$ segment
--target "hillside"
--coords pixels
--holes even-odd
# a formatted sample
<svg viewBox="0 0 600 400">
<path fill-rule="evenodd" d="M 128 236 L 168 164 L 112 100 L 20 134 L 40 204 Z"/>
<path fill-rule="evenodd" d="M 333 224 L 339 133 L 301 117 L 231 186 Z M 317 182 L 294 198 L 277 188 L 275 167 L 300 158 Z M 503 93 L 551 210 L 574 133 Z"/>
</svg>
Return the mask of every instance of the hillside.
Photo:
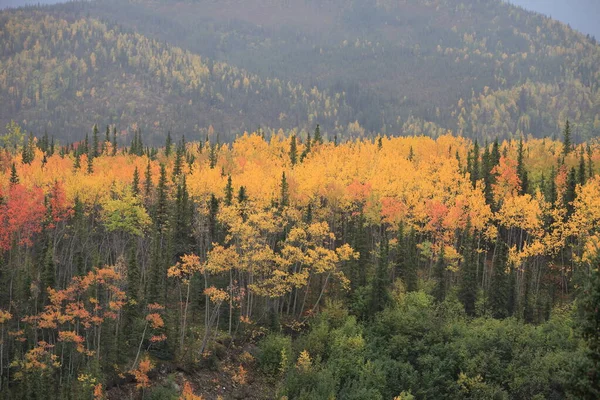
<svg viewBox="0 0 600 400">
<path fill-rule="evenodd" d="M 79 137 L 99 120 L 125 128 L 139 126 L 149 141 L 155 143 L 170 130 L 178 136 L 198 134 L 212 125 L 222 139 L 230 139 L 232 134 L 266 124 L 273 127 L 307 126 L 319 121 L 332 132 L 338 121 L 351 121 L 352 111 L 345 105 L 343 96 L 332 96 L 315 88 L 310 89 L 278 79 L 263 79 L 226 63 L 207 60 L 197 55 L 92 18 L 81 18 L 68 14 L 60 15 L 29 9 L 0 13 L 0 97 L 4 106 L 0 110 L 0 121 L 3 126 L 12 119 L 19 121 L 26 130 L 38 133 L 46 130 L 62 139 Z"/>
<path fill-rule="evenodd" d="M 71 12 L 79 7 L 93 15 L 112 20 L 157 39 L 164 40 L 208 57 L 240 66 L 261 76 L 269 76 L 345 93 L 347 102 L 354 110 L 356 118 L 367 131 L 393 133 L 422 133 L 437 136 L 437 125 L 465 135 L 487 139 L 525 133 L 539 137 L 557 134 L 567 117 L 574 123 L 576 134 L 582 138 L 597 135 L 600 129 L 598 88 L 600 47 L 594 41 L 556 21 L 497 0 L 460 1 L 456 0 L 382 1 L 367 0 L 318 2 L 314 1 L 234 0 L 214 2 L 209 0 L 181 1 L 170 0 L 148 1 L 127 1 L 101 0 L 85 6 L 75 5 L 64 6 Z M 436 125 L 423 126 L 422 121 L 432 122 Z"/>
<path fill-rule="evenodd" d="M 525 135 L 556 136 L 567 118 L 571 121 L 576 141 L 594 137 L 600 132 L 600 93 L 597 83 L 600 76 L 600 46 L 593 40 L 556 21 L 497 0 L 427 0 L 391 2 L 368 0 L 315 2 L 311 1 L 248 0 L 244 1 L 96 0 L 2 13 L 0 97 L 7 104 L 0 118 L 2 124 L 15 117 L 26 129 L 40 132 L 45 128 L 67 138 L 101 120 L 117 124 L 123 129 L 137 124 L 152 137 L 162 136 L 169 128 L 178 135 L 202 133 L 211 125 L 225 138 L 258 127 L 311 129 L 319 122 L 330 138 L 374 133 L 397 134 L 424 134 L 435 137 L 450 129 L 455 133 L 484 140 Z M 51 32 L 59 25 L 82 31 L 83 42 L 64 36 L 58 45 L 35 26 L 43 20 Z M 65 68 L 72 56 L 86 64 L 84 73 Z M 44 56 L 26 48 L 39 40 Z M 93 52 L 96 58 L 97 68 L 87 68 Z M 143 42 L 148 51 L 138 51 L 137 42 Z"/>
</svg>

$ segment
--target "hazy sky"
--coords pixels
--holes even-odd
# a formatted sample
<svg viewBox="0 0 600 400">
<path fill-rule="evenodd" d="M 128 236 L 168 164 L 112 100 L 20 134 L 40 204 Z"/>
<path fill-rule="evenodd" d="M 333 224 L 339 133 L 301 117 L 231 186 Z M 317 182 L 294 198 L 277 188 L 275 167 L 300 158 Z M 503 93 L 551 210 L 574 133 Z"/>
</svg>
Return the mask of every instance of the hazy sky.
<svg viewBox="0 0 600 400">
<path fill-rule="evenodd" d="M 584 33 L 592 35 L 596 37 L 596 39 L 600 39 L 600 0 L 509 0 L 510 3 L 551 16 L 553 18 L 569 24 L 574 28 Z"/>
</svg>

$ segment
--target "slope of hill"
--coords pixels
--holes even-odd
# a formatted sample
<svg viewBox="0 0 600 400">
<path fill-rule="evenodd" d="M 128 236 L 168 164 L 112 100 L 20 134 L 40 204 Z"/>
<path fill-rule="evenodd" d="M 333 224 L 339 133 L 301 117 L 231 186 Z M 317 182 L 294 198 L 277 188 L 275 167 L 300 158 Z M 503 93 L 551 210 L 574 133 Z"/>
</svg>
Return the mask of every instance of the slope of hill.
<svg viewBox="0 0 600 400">
<path fill-rule="evenodd" d="M 164 0 L 99 0 L 91 2 L 71 2 L 41 9 L 2 13 L 3 26 L 18 20 L 19 34 L 2 35 L 0 96 L 7 105 L 0 123 L 15 117 L 29 130 L 64 127 L 71 133 L 88 128 L 94 122 L 112 122 L 125 126 L 135 124 L 157 136 L 169 129 L 190 135 L 212 126 L 226 134 L 262 126 L 312 128 L 318 122 L 330 136 L 370 133 L 439 135 L 449 129 L 458 134 L 486 140 L 524 135 L 556 136 L 567 118 L 571 120 L 576 141 L 600 134 L 600 46 L 593 40 L 554 20 L 496 0 L 462 1 L 458 0 L 378 1 L 370 0 L 288 1 L 270 0 L 186 1 Z M 33 27 L 45 14 L 69 24 L 88 24 L 115 34 L 92 35 L 82 43 L 64 38 L 59 46 L 45 44 L 47 37 Z M 88 63 L 93 52 L 97 60 L 98 68 L 86 69 L 84 75 L 66 79 L 68 59 L 73 56 Z M 23 49 L 39 37 L 45 53 L 42 60 L 29 50 L 18 54 L 10 49 Z M 137 41 L 146 41 L 152 50 L 139 52 Z M 30 67 L 10 68 L 17 61 Z M 65 96 L 58 105 L 52 102 L 60 96 Z M 126 42 L 125 55 L 118 49 Z M 46 90 L 37 90 L 43 80 Z"/>
<path fill-rule="evenodd" d="M 523 133 L 543 136 L 557 133 L 567 117 L 571 119 L 579 136 L 588 137 L 598 134 L 598 90 L 600 48 L 594 41 L 556 21 L 497 0 L 460 1 L 455 0 L 382 1 L 366 0 L 318 2 L 314 1 L 234 0 L 214 2 L 209 0 L 181 1 L 170 0 L 117 2 L 113 0 L 100 0 L 84 7 L 86 13 L 113 20 L 152 37 L 174 43 L 192 51 L 245 68 L 262 76 L 272 76 L 346 93 L 347 102 L 354 107 L 358 121 L 369 131 L 423 133 L 411 126 L 420 121 L 428 121 L 470 136 L 489 138 Z"/>
<path fill-rule="evenodd" d="M 78 136 L 96 122 L 114 123 L 120 126 L 138 126 L 149 132 L 150 139 L 171 129 L 175 134 L 192 134 L 212 125 L 225 136 L 233 131 L 242 131 L 263 124 L 287 127 L 308 125 L 319 119 L 332 131 L 339 120 L 348 120 L 353 114 L 345 104 L 342 96 L 332 97 L 316 88 L 309 89 L 277 79 L 264 79 L 222 62 L 211 62 L 191 53 L 93 19 L 75 18 L 70 15 L 58 16 L 31 9 L 2 13 L 0 18 L 0 94 L 3 105 L 0 112 L 0 120 L 4 123 L 16 118 L 27 130 L 60 132 L 63 139 Z"/>
</svg>

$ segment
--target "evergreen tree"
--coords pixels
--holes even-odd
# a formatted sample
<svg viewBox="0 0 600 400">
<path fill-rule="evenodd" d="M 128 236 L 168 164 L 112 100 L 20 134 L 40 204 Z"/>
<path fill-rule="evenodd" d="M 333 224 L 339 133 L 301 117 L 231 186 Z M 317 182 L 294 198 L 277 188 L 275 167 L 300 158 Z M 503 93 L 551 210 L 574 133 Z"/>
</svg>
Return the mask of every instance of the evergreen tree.
<svg viewBox="0 0 600 400">
<path fill-rule="evenodd" d="M 174 227 L 173 241 L 177 258 L 189 252 L 190 248 L 190 236 L 192 221 L 191 204 L 187 187 L 186 176 L 183 175 L 180 183 L 177 187 L 175 203 L 174 220 L 173 229 Z"/>
<path fill-rule="evenodd" d="M 219 207 L 219 203 L 217 198 L 212 194 L 208 204 L 209 214 L 209 230 L 210 242 L 218 242 L 218 221 L 217 219 Z"/>
<path fill-rule="evenodd" d="M 576 195 L 576 188 L 577 182 L 576 171 L 573 166 L 569 171 L 567 179 L 567 186 L 563 198 L 563 202 L 567 209 L 567 217 L 571 215 L 574 211 L 574 207 L 572 203 L 575 199 Z"/>
<path fill-rule="evenodd" d="M 178 177 L 182 172 L 183 163 L 184 159 L 185 151 L 185 139 L 183 136 L 182 138 L 176 149 L 176 156 L 173 169 L 173 178 Z"/>
<path fill-rule="evenodd" d="M 572 146 L 572 142 L 570 124 L 568 119 L 565 124 L 565 127 L 563 133 L 563 156 L 567 156 L 571 150 Z"/>
<path fill-rule="evenodd" d="M 521 195 L 528 193 L 529 189 L 528 173 L 524 165 L 524 150 L 523 139 L 521 138 L 519 142 L 518 148 L 517 159 L 517 174 L 521 183 L 521 187 L 519 193 Z"/>
<path fill-rule="evenodd" d="M 162 233 L 166 227 L 167 222 L 168 218 L 167 187 L 167 178 L 165 165 L 161 163 L 160 166 L 160 170 L 159 179 L 157 187 L 157 192 L 154 216 L 156 227 L 158 232 Z"/>
<path fill-rule="evenodd" d="M 213 145 L 209 143 L 209 165 L 212 170 L 216 167 L 218 161 L 217 144 Z"/>
<path fill-rule="evenodd" d="M 102 154 L 105 154 L 107 149 L 107 144 L 110 143 L 110 129 L 109 125 L 106 126 L 105 139 L 102 144 Z"/>
<path fill-rule="evenodd" d="M 511 294 L 509 286 L 508 277 L 506 273 L 508 252 L 508 247 L 500 237 L 497 238 L 495 251 L 496 252 L 494 256 L 492 274 L 488 301 L 492 314 L 493 318 L 503 318 L 508 317 L 508 306 L 507 302 Z"/>
<path fill-rule="evenodd" d="M 247 194 L 246 193 L 246 189 L 244 186 L 240 186 L 240 188 L 238 192 L 237 200 L 239 204 L 243 204 L 248 198 Z"/>
<path fill-rule="evenodd" d="M 381 150 L 383 146 L 382 138 L 380 135 L 377 140 L 378 151 L 379 150 Z"/>
<path fill-rule="evenodd" d="M 577 178 L 578 182 L 580 185 L 584 185 L 586 181 L 587 177 L 586 176 L 586 165 L 584 157 L 584 151 L 582 147 L 581 149 L 578 170 Z"/>
<path fill-rule="evenodd" d="M 470 171 L 471 181 L 474 188 L 480 177 L 479 150 L 479 146 L 477 140 L 475 140 L 472 152 L 471 163 L 471 169 Z"/>
<path fill-rule="evenodd" d="M 165 144 L 165 156 L 168 158 L 170 156 L 172 148 L 172 142 L 171 133 L 172 132 L 168 131 Z"/>
<path fill-rule="evenodd" d="M 320 126 L 318 123 L 317 125 L 314 132 L 314 144 L 321 144 L 323 143 L 323 139 L 320 130 Z"/>
<path fill-rule="evenodd" d="M 13 162 L 11 166 L 10 184 L 13 185 L 18 184 L 19 182 L 19 177 L 18 177 L 15 163 Z"/>
<path fill-rule="evenodd" d="M 87 163 L 87 172 L 88 174 L 92 174 L 93 172 L 93 162 L 94 158 L 92 154 L 92 150 L 90 150 L 89 154 L 88 152 Z"/>
<path fill-rule="evenodd" d="M 232 205 L 233 195 L 233 191 L 232 180 L 231 175 L 229 175 L 227 181 L 227 183 L 225 189 L 225 194 L 224 201 L 226 206 L 230 206 Z"/>
<path fill-rule="evenodd" d="M 296 165 L 297 161 L 297 147 L 296 136 L 292 135 L 290 143 L 290 150 L 289 152 L 290 162 L 292 166 Z"/>
<path fill-rule="evenodd" d="M 289 185 L 286 178 L 285 172 L 282 173 L 281 186 L 280 207 L 283 208 L 289 205 Z"/>
<path fill-rule="evenodd" d="M 442 243 L 438 259 L 434 268 L 435 287 L 434 288 L 433 295 L 438 302 L 444 302 L 446 295 L 446 273 L 447 269 L 444 257 L 445 257 L 445 247 Z"/>
<path fill-rule="evenodd" d="M 300 160 L 301 162 L 307 157 L 311 150 L 311 143 L 312 141 L 311 136 L 309 131 L 307 134 L 306 144 L 304 149 L 300 157 Z"/>
<path fill-rule="evenodd" d="M 116 127 L 117 126 L 113 127 L 112 146 L 112 156 L 115 156 L 117 152 L 118 147 L 117 142 L 117 129 Z"/>
<path fill-rule="evenodd" d="M 388 266 L 389 243 L 385 229 L 383 228 L 382 236 L 379 247 L 379 254 L 375 274 L 371 283 L 370 314 L 371 317 L 373 318 L 377 312 L 382 311 L 389 302 L 390 298 L 388 290 L 389 277 Z"/>
<path fill-rule="evenodd" d="M 133 178 L 132 183 L 132 192 L 134 196 L 139 197 L 140 192 L 139 191 L 139 187 L 140 181 L 139 174 L 137 166 L 136 166 L 134 170 Z"/>
<path fill-rule="evenodd" d="M 471 223 L 469 219 L 463 235 L 462 253 L 464 261 L 461 267 L 459 294 L 459 298 L 463 304 L 466 314 L 470 316 L 475 316 L 475 305 L 477 298 L 478 285 L 477 280 L 477 274 L 476 251 L 474 239 L 471 232 Z"/>
<path fill-rule="evenodd" d="M 150 195 L 152 190 L 152 183 L 151 166 L 150 161 L 148 161 L 145 173 L 145 178 L 144 176 L 145 181 L 144 186 L 144 194 L 147 199 Z"/>
<path fill-rule="evenodd" d="M 577 306 L 578 313 L 577 317 L 578 327 L 581 334 L 587 345 L 586 354 L 586 359 L 580 361 L 579 370 L 572 374 L 572 384 L 579 398 L 584 399 L 596 399 L 600 398 L 600 293 L 600 273 L 597 267 L 600 261 L 597 256 L 588 277 L 583 285 L 583 289 L 578 297 Z"/>
<path fill-rule="evenodd" d="M 593 154 L 591 146 L 588 144 L 586 149 L 587 153 L 587 160 L 588 178 L 590 178 L 591 179 L 594 175 L 593 169 L 594 165 L 593 167 L 592 153 Z"/>
<path fill-rule="evenodd" d="M 92 146 L 89 154 L 90 154 L 92 158 L 94 158 L 98 157 L 99 139 L 98 134 L 99 136 L 99 131 L 97 125 L 95 124 L 93 128 Z"/>
</svg>

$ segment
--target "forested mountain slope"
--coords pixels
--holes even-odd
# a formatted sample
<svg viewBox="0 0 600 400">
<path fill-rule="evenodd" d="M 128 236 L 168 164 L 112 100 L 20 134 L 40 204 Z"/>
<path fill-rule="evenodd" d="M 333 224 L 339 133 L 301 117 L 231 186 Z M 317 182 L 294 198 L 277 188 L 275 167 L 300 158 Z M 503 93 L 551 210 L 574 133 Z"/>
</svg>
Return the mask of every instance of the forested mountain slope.
<svg viewBox="0 0 600 400">
<path fill-rule="evenodd" d="M 135 123 L 152 136 L 163 135 L 168 129 L 190 136 L 213 125 L 224 137 L 260 126 L 311 129 L 319 122 L 330 136 L 357 136 L 370 133 L 439 135 L 450 129 L 456 133 L 485 140 L 531 134 L 538 137 L 556 135 L 568 117 L 577 140 L 596 136 L 600 129 L 600 95 L 598 91 L 600 48 L 595 41 L 554 20 L 496 0 L 340 1 L 299 1 L 249 0 L 245 1 L 101 0 L 46 6 L 39 10 L 4 11 L 1 18 L 0 98 L 5 105 L 1 123 L 15 117 L 27 130 L 56 129 L 62 135 L 80 132 L 98 120 L 111 118 L 123 130 Z M 80 31 L 81 41 L 73 35 L 53 40 L 44 30 L 57 31 L 59 25 Z M 85 72 L 72 70 L 71 56 L 85 62 Z M 32 49 L 38 39 L 44 56 Z M 88 68 L 94 52 L 96 68 Z M 65 97 L 58 105 L 55 100 L 58 93 Z"/>
<path fill-rule="evenodd" d="M 87 5 L 67 5 L 69 11 L 80 8 L 94 15 L 113 20 L 152 37 L 173 43 L 203 55 L 243 67 L 262 76 L 271 76 L 345 93 L 347 101 L 354 109 L 356 118 L 367 131 L 391 133 L 422 133 L 438 135 L 437 126 L 454 130 L 458 133 L 483 139 L 524 133 L 540 136 L 557 134 L 568 116 L 573 124 L 576 135 L 587 137 L 597 134 L 599 128 L 598 63 L 600 48 L 593 40 L 556 21 L 497 0 L 461 1 L 457 0 L 379 1 L 372 0 L 286 1 L 261 0 L 235 1 L 190 0 L 128 1 L 100 0 Z M 421 121 L 429 121 L 437 124 L 423 126 Z"/>
<path fill-rule="evenodd" d="M 178 135 L 185 134 L 192 135 L 211 125 L 222 133 L 222 140 L 233 130 L 237 132 L 267 123 L 273 126 L 293 127 L 321 121 L 332 131 L 338 120 L 350 120 L 352 113 L 340 95 L 332 97 L 328 93 L 275 79 L 264 79 L 222 62 L 208 61 L 197 55 L 90 18 L 73 18 L 71 14 L 57 15 L 39 10 L 20 10 L 0 13 L 0 96 L 3 106 L 0 111 L 0 119 L 3 125 L 15 118 L 28 130 L 42 133 L 45 129 L 64 139 L 79 137 L 100 119 L 124 128 L 137 126 L 150 133 L 145 136 L 151 141 L 153 136 L 166 134 L 169 129 Z"/>
</svg>

